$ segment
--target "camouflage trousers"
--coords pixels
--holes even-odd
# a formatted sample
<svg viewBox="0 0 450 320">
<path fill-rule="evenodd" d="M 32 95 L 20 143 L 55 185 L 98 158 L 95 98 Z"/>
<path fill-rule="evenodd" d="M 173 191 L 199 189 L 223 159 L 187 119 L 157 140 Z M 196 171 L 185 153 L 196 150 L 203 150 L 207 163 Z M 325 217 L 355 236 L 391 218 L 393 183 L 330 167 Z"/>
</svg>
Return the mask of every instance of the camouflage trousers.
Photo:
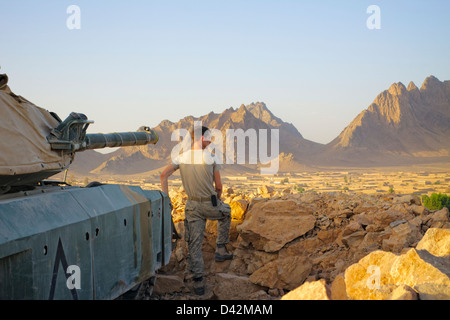
<svg viewBox="0 0 450 320">
<path fill-rule="evenodd" d="M 188 267 L 196 279 L 204 275 L 204 264 L 202 252 L 202 243 L 204 236 L 206 221 L 206 219 L 213 220 L 217 220 L 217 244 L 225 244 L 229 242 L 229 232 L 231 220 L 231 209 L 229 205 L 219 201 L 216 207 L 212 206 L 211 202 L 200 202 L 188 200 L 185 207 L 185 218 L 184 222 L 185 226 L 185 236 L 188 246 Z"/>
</svg>

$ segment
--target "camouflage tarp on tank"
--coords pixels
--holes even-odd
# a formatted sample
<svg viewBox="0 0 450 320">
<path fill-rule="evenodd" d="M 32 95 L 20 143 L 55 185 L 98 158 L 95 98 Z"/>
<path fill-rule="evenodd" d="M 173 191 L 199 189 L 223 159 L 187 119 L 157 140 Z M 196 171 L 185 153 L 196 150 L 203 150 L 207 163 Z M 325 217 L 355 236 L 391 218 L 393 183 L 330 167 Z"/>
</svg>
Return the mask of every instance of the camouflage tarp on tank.
<svg viewBox="0 0 450 320">
<path fill-rule="evenodd" d="M 73 154 L 65 154 L 52 150 L 46 138 L 51 130 L 60 123 L 46 110 L 35 105 L 21 96 L 16 95 L 12 92 L 7 84 L 9 78 L 4 74 L 0 74 L 0 175 L 19 175 L 44 171 L 60 171 L 69 165 L 73 158 Z"/>
</svg>

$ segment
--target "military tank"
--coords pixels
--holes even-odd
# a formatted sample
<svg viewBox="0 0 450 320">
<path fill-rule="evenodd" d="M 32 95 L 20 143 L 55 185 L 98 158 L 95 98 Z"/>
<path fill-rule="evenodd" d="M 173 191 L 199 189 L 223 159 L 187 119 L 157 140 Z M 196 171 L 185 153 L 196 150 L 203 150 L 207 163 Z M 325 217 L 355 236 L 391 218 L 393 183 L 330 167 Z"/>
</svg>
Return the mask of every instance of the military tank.
<svg viewBox="0 0 450 320">
<path fill-rule="evenodd" d="M 56 114 L 39 107 L 12 92 L 7 84 L 9 78 L 4 74 L 0 74 L 0 192 L 0 299 L 114 299 L 126 296 L 139 297 L 153 281 L 156 271 L 169 262 L 172 249 L 172 236 L 173 228 L 170 198 L 159 190 L 145 190 L 138 186 L 115 184 L 92 183 L 85 187 L 78 187 L 48 178 L 67 169 L 73 161 L 77 152 L 92 149 L 156 144 L 159 136 L 147 127 L 141 127 L 135 132 L 103 134 L 88 134 L 87 129 L 92 122 L 84 114 L 73 112 L 63 122 Z"/>
</svg>

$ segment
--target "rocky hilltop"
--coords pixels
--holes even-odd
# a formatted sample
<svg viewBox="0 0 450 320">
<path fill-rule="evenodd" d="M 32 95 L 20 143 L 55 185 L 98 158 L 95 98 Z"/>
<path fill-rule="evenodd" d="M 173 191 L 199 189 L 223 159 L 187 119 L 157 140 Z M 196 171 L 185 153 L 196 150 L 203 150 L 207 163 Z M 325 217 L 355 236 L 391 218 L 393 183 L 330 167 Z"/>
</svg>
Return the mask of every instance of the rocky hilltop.
<svg viewBox="0 0 450 320">
<path fill-rule="evenodd" d="M 263 186 L 251 193 L 235 193 L 230 188 L 224 193 L 225 201 L 232 207 L 232 223 L 228 248 L 235 255 L 232 261 L 214 262 L 216 223 L 208 220 L 203 245 L 203 253 L 206 267 L 207 291 L 204 296 L 197 296 L 191 293 L 192 280 L 187 269 L 187 245 L 183 239 L 179 240 L 171 258 L 169 265 L 159 272 L 151 299 L 347 299 L 408 299 L 450 299 L 450 225 L 448 209 L 430 210 L 422 206 L 418 197 L 410 195 L 366 195 L 350 193 L 327 193 L 301 192 L 288 188 L 282 191 L 274 191 L 270 186 Z M 184 236 L 184 215 L 185 193 L 181 190 L 171 190 L 170 194 L 174 207 L 173 216 L 179 235 Z"/>
<path fill-rule="evenodd" d="M 268 129 L 279 129 L 281 139 L 279 147 L 280 157 L 280 172 L 303 170 L 310 168 L 335 166 L 346 167 L 361 167 L 403 165 L 439 162 L 449 162 L 450 156 L 450 81 L 442 82 L 433 76 L 429 76 L 419 89 L 412 81 L 407 87 L 400 82 L 392 84 L 390 88 L 380 93 L 369 107 L 363 111 L 332 141 L 325 145 L 305 139 L 293 125 L 275 116 L 263 102 L 258 102 L 227 109 L 220 113 L 211 112 L 201 117 L 188 116 L 175 123 L 164 119 L 154 130 L 159 134 L 159 143 L 155 145 L 121 149 L 111 154 L 99 156 L 97 152 L 93 151 L 78 154 L 71 168 L 74 172 L 100 174 L 136 174 L 158 169 L 170 162 L 170 154 L 177 141 L 171 141 L 172 132 L 179 128 L 190 129 L 194 121 L 201 121 L 203 125 L 220 130 L 225 138 L 226 129 Z M 226 167 L 234 173 L 256 172 L 257 166 L 253 165 Z M 248 150 L 248 139 L 246 139 L 246 150 Z"/>
<path fill-rule="evenodd" d="M 369 107 L 358 115 L 342 132 L 339 136 L 327 145 L 323 151 L 324 158 L 334 158 L 337 163 L 357 164 L 359 161 L 365 164 L 406 163 L 429 161 L 440 157 L 447 158 L 450 154 L 450 105 L 450 81 L 441 82 L 433 76 L 429 76 L 423 83 L 420 89 L 411 81 L 407 87 L 400 82 L 392 84 L 390 88 L 380 93 Z"/>
</svg>

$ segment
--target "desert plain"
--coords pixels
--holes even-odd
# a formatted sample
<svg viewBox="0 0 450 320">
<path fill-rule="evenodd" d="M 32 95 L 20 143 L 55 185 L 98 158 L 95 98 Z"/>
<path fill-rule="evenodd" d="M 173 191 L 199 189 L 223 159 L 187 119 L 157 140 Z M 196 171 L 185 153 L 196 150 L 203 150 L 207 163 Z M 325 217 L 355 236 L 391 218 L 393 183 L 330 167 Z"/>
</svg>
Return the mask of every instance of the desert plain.
<svg viewBox="0 0 450 320">
<path fill-rule="evenodd" d="M 258 174 L 252 174 L 246 173 L 237 175 L 222 173 L 222 181 L 225 188 L 231 188 L 236 192 L 249 194 L 256 191 L 262 185 L 268 185 L 281 193 L 289 190 L 302 192 L 306 191 L 323 192 L 351 192 L 369 194 L 383 194 L 394 193 L 399 195 L 412 194 L 420 196 L 425 194 L 429 195 L 434 192 L 450 193 L 450 162 L 436 165 L 418 165 L 406 167 L 353 168 L 349 169 L 343 168 L 324 168 L 312 171 L 280 173 L 275 175 L 265 176 Z M 84 186 L 91 182 L 96 181 L 107 184 L 119 184 L 136 185 L 149 190 L 161 190 L 160 179 L 158 173 L 129 175 L 84 175 L 76 173 L 72 174 L 69 169 L 66 180 L 74 186 Z M 177 172 L 169 179 L 169 189 L 179 189 L 182 185 L 181 178 Z M 62 172 L 59 177 L 63 176 Z"/>
</svg>

